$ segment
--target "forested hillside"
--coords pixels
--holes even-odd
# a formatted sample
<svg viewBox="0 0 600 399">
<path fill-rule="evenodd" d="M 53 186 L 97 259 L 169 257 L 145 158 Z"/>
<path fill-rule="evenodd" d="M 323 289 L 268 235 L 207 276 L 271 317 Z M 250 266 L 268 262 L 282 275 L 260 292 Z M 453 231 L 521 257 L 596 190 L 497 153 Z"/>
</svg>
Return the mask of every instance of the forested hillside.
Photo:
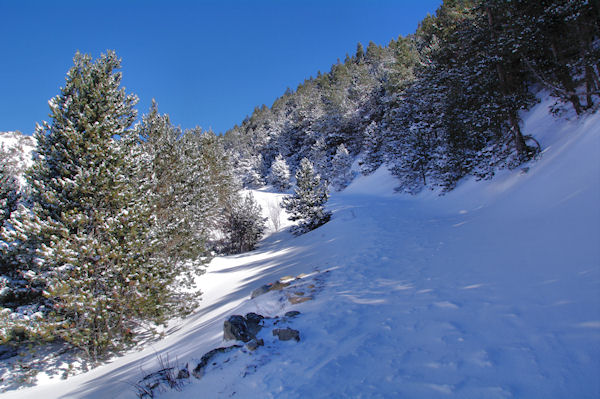
<svg viewBox="0 0 600 399">
<path fill-rule="evenodd" d="M 88 55 L 76 54 L 60 94 L 49 102 L 51 121 L 38 126 L 35 136 L 36 145 L 32 164 L 25 174 L 26 185 L 18 185 L 19 168 L 11 167 L 10 157 L 2 156 L 2 227 L 0 237 L 0 342 L 18 346 L 44 342 L 58 342 L 80 350 L 89 359 L 96 361 L 138 342 L 139 336 L 156 333 L 156 328 L 174 317 L 187 315 L 197 307 L 201 290 L 194 285 L 194 277 L 204 272 L 202 267 L 216 252 L 225 253 L 251 249 L 262 235 L 264 222 L 252 198 L 241 198 L 219 138 L 213 133 L 198 129 L 182 132 L 170 124 L 168 116 L 159 114 L 156 105 L 135 126 L 137 98 L 121 87 L 120 59 L 110 50 L 95 61 Z"/>
<path fill-rule="evenodd" d="M 59 94 L 50 101 L 50 121 L 38 125 L 32 165 L 25 172 L 4 153 L 0 154 L 0 206 L 0 343 L 17 347 L 51 342 L 75 349 L 96 363 L 157 333 L 171 318 L 189 315 L 200 304 L 201 290 L 194 282 L 212 256 L 252 251 L 263 235 L 266 222 L 253 196 L 240 194 L 242 187 L 257 188 L 266 185 L 283 192 L 294 191 L 283 203 L 298 224 L 293 230 L 299 235 L 325 224 L 332 215 L 324 209 L 330 190 L 342 190 L 360 173 L 367 175 L 384 165 L 396 177 L 398 190 L 413 194 L 425 189 L 452 190 L 465 175 L 488 179 L 502 168 L 516 168 L 538 156 L 543 148 L 522 126 L 521 115 L 537 103 L 540 92 L 555 99 L 550 112 L 574 117 L 597 112 L 600 102 L 600 14 L 597 0 L 514 1 L 494 0 L 446 0 L 434 15 L 427 16 L 413 35 L 392 40 L 387 46 L 357 44 L 356 52 L 279 97 L 271 107 L 257 107 L 250 116 L 222 136 L 199 128 L 182 131 L 155 104 L 138 121 L 135 97 L 121 86 L 121 61 L 112 50 L 95 60 L 77 52 Z"/>
<path fill-rule="evenodd" d="M 294 172 L 304 157 L 312 161 L 323 178 L 332 181 L 347 172 L 348 165 L 340 165 L 334 160 L 345 150 L 359 159 L 360 171 L 368 175 L 384 162 L 399 179 L 399 189 L 414 193 L 426 187 L 452 189 L 461 177 L 472 175 L 484 178 L 492 176 L 498 168 L 515 167 L 535 156 L 541 149 L 528 133 L 521 130 L 521 113 L 536 103 L 536 92 L 548 92 L 557 100 L 552 112 L 559 114 L 570 107 L 578 114 L 596 111 L 600 95 L 599 66 L 600 53 L 598 1 L 565 1 L 444 0 L 435 15 L 426 17 L 413 35 L 399 38 L 382 47 L 371 42 L 365 49 L 359 42 L 355 53 L 334 64 L 330 71 L 308 79 L 294 91 L 288 90 L 269 107 L 257 107 L 252 115 L 226 133 L 225 146 L 231 152 L 237 173 L 247 186 L 261 186 L 275 158 L 281 154 Z"/>
</svg>

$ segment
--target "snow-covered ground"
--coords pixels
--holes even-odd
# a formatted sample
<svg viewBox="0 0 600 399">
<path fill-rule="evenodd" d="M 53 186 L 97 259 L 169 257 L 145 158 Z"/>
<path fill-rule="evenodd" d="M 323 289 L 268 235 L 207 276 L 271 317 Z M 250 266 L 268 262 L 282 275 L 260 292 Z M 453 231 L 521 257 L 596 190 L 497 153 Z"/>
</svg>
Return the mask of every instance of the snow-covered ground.
<svg viewBox="0 0 600 399">
<path fill-rule="evenodd" d="M 181 391 L 162 392 L 158 398 L 206 397 L 275 398 L 306 398 L 354 397 L 371 398 L 599 398 L 600 390 L 600 114 L 572 122 L 552 120 L 544 103 L 528 113 L 524 130 L 538 138 L 545 149 L 541 159 L 524 170 L 501 172 L 493 181 L 464 181 L 457 189 L 441 197 L 429 191 L 413 197 L 392 194 L 395 182 L 384 169 L 355 181 L 345 192 L 333 195 L 328 206 L 334 212 L 332 221 L 316 230 L 296 238 L 281 226 L 250 254 L 216 258 L 198 282 L 204 291 L 202 307 L 187 320 L 174 323 L 166 338 L 84 374 L 64 380 L 40 377 L 38 386 L 3 394 L 8 398 L 133 398 L 136 394 L 133 384 L 159 367 L 159 358 L 192 368 L 208 350 L 234 343 L 223 341 L 223 321 L 231 314 L 259 313 L 266 316 L 282 316 L 291 309 L 302 312 L 296 318 L 278 318 L 279 325 L 300 330 L 300 341 L 278 342 L 266 328 L 260 334 L 266 345 L 252 352 L 243 348 L 217 356 L 200 381 L 192 377 Z M 252 290 L 285 276 L 300 276 L 287 288 L 250 299 Z M 264 205 L 273 195 L 262 191 L 254 194 Z M 299 296 L 311 299 L 296 305 L 290 302 Z"/>
</svg>

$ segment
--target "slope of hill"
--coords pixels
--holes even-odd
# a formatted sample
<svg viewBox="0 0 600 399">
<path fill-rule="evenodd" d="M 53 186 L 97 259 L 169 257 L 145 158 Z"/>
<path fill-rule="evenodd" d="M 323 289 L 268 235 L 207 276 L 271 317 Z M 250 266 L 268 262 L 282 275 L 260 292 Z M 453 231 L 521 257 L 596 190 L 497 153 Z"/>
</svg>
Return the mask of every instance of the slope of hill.
<svg viewBox="0 0 600 399">
<path fill-rule="evenodd" d="M 162 398 L 201 397 L 324 397 L 591 398 L 600 396 L 600 208 L 600 113 L 572 122 L 551 119 L 543 102 L 528 113 L 524 130 L 538 138 L 545 149 L 540 159 L 522 170 L 501 172 L 492 181 L 466 181 L 444 197 L 428 191 L 415 197 L 392 195 L 395 182 L 384 169 L 355 181 L 347 190 L 332 197 L 329 207 L 334 213 L 331 223 L 297 238 L 284 231 L 274 232 L 252 253 L 215 259 L 198 282 L 205 294 L 201 309 L 188 319 L 173 323 L 165 338 L 89 372 L 62 381 L 41 376 L 37 387 L 5 393 L 7 398 L 136 397 L 135 384 L 167 361 L 193 369 L 207 351 L 233 343 L 223 340 L 222 323 L 229 315 L 253 312 L 279 319 L 267 321 L 259 336 L 266 344 L 252 352 L 243 347 L 215 356 L 200 379 L 183 379 L 182 393 L 171 389 L 156 395 Z M 285 276 L 300 277 L 281 280 L 291 285 L 251 299 L 252 291 Z M 280 329 L 288 326 L 300 332 L 300 341 L 279 341 L 272 334 L 275 322 Z M 257 198 L 266 202 L 271 195 L 261 191 Z M 302 312 L 297 316 L 282 317 L 291 310 Z"/>
<path fill-rule="evenodd" d="M 31 136 L 24 135 L 19 132 L 0 132 L 0 151 L 6 155 L 10 166 L 16 175 L 18 175 L 22 183 L 24 182 L 23 178 L 23 174 L 26 168 L 31 165 L 32 161 L 31 154 L 35 147 L 35 139 Z"/>
</svg>

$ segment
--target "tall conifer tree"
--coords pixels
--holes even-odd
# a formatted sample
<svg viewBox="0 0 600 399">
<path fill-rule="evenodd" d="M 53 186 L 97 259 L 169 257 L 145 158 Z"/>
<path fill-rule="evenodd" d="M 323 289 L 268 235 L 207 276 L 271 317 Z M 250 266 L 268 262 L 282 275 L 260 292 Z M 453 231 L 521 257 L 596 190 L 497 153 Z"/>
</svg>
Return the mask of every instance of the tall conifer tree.
<svg viewBox="0 0 600 399">
<path fill-rule="evenodd" d="M 28 177 L 31 190 L 32 209 L 20 211 L 10 222 L 13 229 L 4 229 L 5 241 L 10 244 L 3 249 L 3 258 L 10 261 L 12 267 L 30 271 L 28 277 L 42 283 L 45 303 L 51 310 L 48 316 L 48 329 L 56 335 L 87 352 L 91 358 L 98 359 L 108 351 L 117 350 L 130 343 L 143 325 L 165 322 L 173 312 L 190 310 L 174 286 L 178 273 L 151 260 L 153 247 L 147 241 L 151 223 L 151 209 L 137 178 L 141 172 L 137 163 L 139 147 L 130 128 L 136 116 L 134 108 L 137 98 L 121 89 L 120 61 L 114 52 L 109 52 L 94 62 L 88 55 L 77 54 L 60 94 L 50 101 L 52 121 L 37 128 L 37 155 Z"/>
</svg>

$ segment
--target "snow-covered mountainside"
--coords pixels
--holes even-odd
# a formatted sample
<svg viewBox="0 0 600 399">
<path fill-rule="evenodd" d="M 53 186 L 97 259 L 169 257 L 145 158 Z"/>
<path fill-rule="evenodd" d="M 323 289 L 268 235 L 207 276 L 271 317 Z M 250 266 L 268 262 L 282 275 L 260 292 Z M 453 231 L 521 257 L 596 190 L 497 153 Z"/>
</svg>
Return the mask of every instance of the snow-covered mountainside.
<svg viewBox="0 0 600 399">
<path fill-rule="evenodd" d="M 13 132 L 0 132 L 0 146 L 7 150 L 21 147 L 25 154 L 24 158 L 28 158 L 27 156 L 32 152 L 35 146 L 35 142 L 33 136 L 25 135 L 19 132 Z"/>
<path fill-rule="evenodd" d="M 39 375 L 39 386 L 6 393 L 6 398 L 134 398 L 139 380 L 168 363 L 193 370 L 207 351 L 235 343 L 223 340 L 223 322 L 231 315 L 252 312 L 271 317 L 258 335 L 265 343 L 252 352 L 244 346 L 213 356 L 200 378 L 183 378 L 181 391 L 167 390 L 155 395 L 160 398 L 207 397 L 265 398 L 396 397 L 419 398 L 596 398 L 600 396 L 600 163 L 600 113 L 578 121 L 557 121 L 548 116 L 547 104 L 540 104 L 526 115 L 524 131 L 535 136 L 545 149 L 540 159 L 521 170 L 501 172 L 492 181 L 465 181 L 455 190 L 443 196 L 428 191 L 415 197 L 392 194 L 396 183 L 384 169 L 354 181 L 344 192 L 333 195 L 328 205 L 334 218 L 321 228 L 295 238 L 282 227 L 266 238 L 258 249 L 247 254 L 216 258 L 198 281 L 204 292 L 202 307 L 188 319 L 173 323 L 165 338 L 89 372 L 64 380 Z M 288 327 L 300 331 L 300 341 L 279 341 L 271 330 Z M 251 299 L 251 292 L 278 279 L 286 285 Z M 261 190 L 254 195 L 264 204 L 273 196 Z M 283 316 L 295 309 L 299 314 Z"/>
<path fill-rule="evenodd" d="M 14 169 L 15 173 L 22 179 L 22 175 L 25 169 L 30 166 L 32 162 L 32 158 L 31 154 L 35 147 L 35 139 L 31 136 L 24 135 L 19 132 L 0 132 L 0 151 L 8 156 L 9 162 Z"/>
</svg>

